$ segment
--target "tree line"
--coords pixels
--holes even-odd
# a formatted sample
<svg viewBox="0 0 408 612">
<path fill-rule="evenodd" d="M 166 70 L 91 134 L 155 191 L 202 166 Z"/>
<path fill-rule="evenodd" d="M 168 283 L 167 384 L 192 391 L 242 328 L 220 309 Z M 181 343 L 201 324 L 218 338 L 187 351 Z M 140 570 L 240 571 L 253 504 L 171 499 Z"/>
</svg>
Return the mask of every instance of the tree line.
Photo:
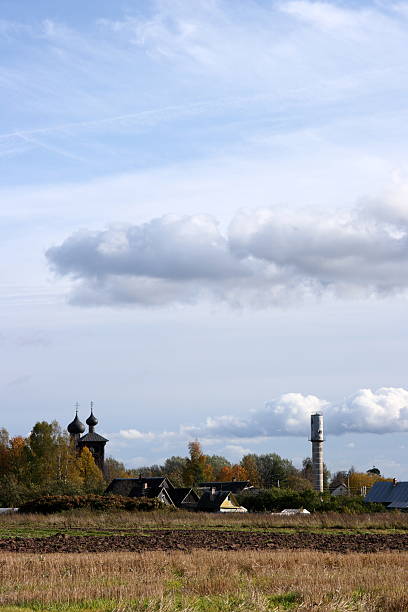
<svg viewBox="0 0 408 612">
<path fill-rule="evenodd" d="M 300 492 L 312 489 L 312 464 L 310 458 L 305 458 L 300 469 L 296 468 L 290 460 L 273 453 L 244 455 L 239 463 L 232 463 L 225 457 L 218 455 L 205 455 L 198 440 L 188 444 L 188 456 L 171 456 L 161 465 L 144 466 L 137 469 L 127 469 L 123 463 L 111 457 L 106 459 L 104 475 L 98 468 L 89 449 L 85 448 L 78 453 L 71 438 L 56 421 L 50 423 L 43 421 L 36 423 L 27 437 L 10 437 L 6 429 L 0 429 L 0 505 L 4 507 L 16 507 L 28 500 L 45 495 L 78 495 L 88 493 L 102 493 L 112 478 L 146 476 L 166 476 L 177 486 L 192 487 L 203 481 L 216 481 L 249 480 L 252 485 L 260 489 L 282 488 Z M 356 472 L 353 467 L 347 472 L 338 472 L 330 479 L 330 473 L 325 465 L 324 474 L 325 489 L 344 481 L 352 491 L 371 484 L 381 477 L 375 468 L 367 473 Z"/>
</svg>

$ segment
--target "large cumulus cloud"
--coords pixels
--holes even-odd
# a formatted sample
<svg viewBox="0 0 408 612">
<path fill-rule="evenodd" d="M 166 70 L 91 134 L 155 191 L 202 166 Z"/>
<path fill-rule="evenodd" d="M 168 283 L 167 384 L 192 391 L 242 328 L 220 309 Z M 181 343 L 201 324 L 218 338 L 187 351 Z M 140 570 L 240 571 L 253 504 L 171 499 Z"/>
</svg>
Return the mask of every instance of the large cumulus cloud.
<svg viewBox="0 0 408 612">
<path fill-rule="evenodd" d="M 287 436 L 298 436 L 307 437 L 310 432 L 310 415 L 316 412 L 322 412 L 324 416 L 325 433 L 331 435 L 339 435 L 351 433 L 368 434 L 378 434 L 408 432 L 408 390 L 403 388 L 383 387 L 375 391 L 368 389 L 361 389 L 341 402 L 331 404 L 323 399 L 313 395 L 305 395 L 298 393 L 290 393 L 284 394 L 267 403 L 260 409 L 252 410 L 246 418 L 229 415 L 208 418 L 202 425 L 184 425 L 176 432 L 143 433 L 135 430 L 125 430 L 121 432 L 122 438 L 138 440 L 144 438 L 148 440 L 173 437 L 187 439 L 197 438 L 202 439 L 243 440 Z"/>
<path fill-rule="evenodd" d="M 380 205 L 348 211 L 307 211 L 285 212 L 279 208 L 237 213 L 226 232 L 222 232 L 215 219 L 205 215 L 179 217 L 168 215 L 140 225 L 110 227 L 102 231 L 81 231 L 70 236 L 60 245 L 47 250 L 48 261 L 58 273 L 75 279 L 72 300 L 80 304 L 117 304 L 126 303 L 163 305 L 175 302 L 195 302 L 201 299 L 214 299 L 236 304 L 270 305 L 306 295 L 327 292 L 343 295 L 368 296 L 406 291 L 408 284 L 408 222 L 403 210 Z"/>
</svg>

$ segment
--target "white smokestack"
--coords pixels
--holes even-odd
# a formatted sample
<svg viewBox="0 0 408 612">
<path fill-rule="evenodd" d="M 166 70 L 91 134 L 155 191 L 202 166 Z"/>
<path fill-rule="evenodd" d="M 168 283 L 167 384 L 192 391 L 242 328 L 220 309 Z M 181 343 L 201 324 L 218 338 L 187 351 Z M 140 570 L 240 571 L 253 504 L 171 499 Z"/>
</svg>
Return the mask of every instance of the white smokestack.
<svg viewBox="0 0 408 612">
<path fill-rule="evenodd" d="M 311 415 L 311 429 L 312 455 L 313 483 L 315 491 L 323 492 L 324 487 L 323 470 L 323 444 L 324 440 L 323 429 L 323 415 L 318 413 Z"/>
</svg>

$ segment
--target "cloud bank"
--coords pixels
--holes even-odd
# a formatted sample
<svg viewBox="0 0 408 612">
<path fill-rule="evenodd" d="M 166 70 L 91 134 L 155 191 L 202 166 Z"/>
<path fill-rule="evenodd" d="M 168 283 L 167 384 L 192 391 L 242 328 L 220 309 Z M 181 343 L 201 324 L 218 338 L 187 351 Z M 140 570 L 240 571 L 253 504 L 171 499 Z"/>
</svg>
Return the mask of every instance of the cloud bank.
<svg viewBox="0 0 408 612">
<path fill-rule="evenodd" d="M 266 306 L 285 303 L 311 294 L 316 295 L 329 292 L 338 296 L 359 296 L 386 295 L 405 291 L 408 286 L 408 214 L 404 207 L 378 205 L 345 211 L 286 211 L 282 209 L 267 209 L 237 212 L 225 233 L 215 219 L 208 215 L 179 216 L 167 215 L 139 225 L 116 226 L 100 231 L 81 231 L 69 236 L 61 245 L 50 248 L 46 254 L 51 265 L 58 274 L 70 277 L 75 281 L 71 300 L 80 305 L 116 304 L 165 305 L 172 303 L 194 303 L 203 299 L 219 300 L 234 305 Z"/>
<path fill-rule="evenodd" d="M 303 395 L 299 393 L 287 393 L 265 404 L 262 409 L 251 411 L 248 417 L 222 416 L 208 418 L 205 423 L 197 426 L 181 426 L 178 432 L 144 433 L 137 430 L 121 430 L 120 436 L 128 440 L 189 439 L 238 441 L 287 436 L 308 436 L 310 432 L 310 415 L 316 412 L 323 412 L 325 419 L 325 433 L 330 435 L 355 434 L 380 434 L 408 432 L 408 390 L 401 388 L 383 387 L 375 391 L 368 389 L 361 389 L 340 403 L 332 404 L 313 395 Z"/>
</svg>

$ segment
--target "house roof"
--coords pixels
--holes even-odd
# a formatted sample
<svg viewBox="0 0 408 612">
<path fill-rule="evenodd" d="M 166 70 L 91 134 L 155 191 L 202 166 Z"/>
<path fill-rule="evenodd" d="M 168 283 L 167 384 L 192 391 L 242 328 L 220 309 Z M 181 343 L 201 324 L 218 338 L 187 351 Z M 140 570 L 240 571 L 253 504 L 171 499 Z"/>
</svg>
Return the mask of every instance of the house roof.
<svg viewBox="0 0 408 612">
<path fill-rule="evenodd" d="M 209 489 L 214 488 L 221 491 L 231 491 L 237 493 L 251 486 L 249 480 L 244 481 L 234 481 L 222 482 L 218 481 L 208 482 L 202 482 L 198 484 L 198 487 L 203 488 L 207 488 Z"/>
<path fill-rule="evenodd" d="M 348 487 L 344 482 L 340 482 L 333 486 L 330 486 L 329 489 L 330 491 L 334 491 L 341 488 L 348 489 Z"/>
<path fill-rule="evenodd" d="M 388 508 L 404 509 L 408 508 L 408 501 L 396 500 L 389 504 Z"/>
<path fill-rule="evenodd" d="M 139 477 L 137 478 L 116 478 L 111 481 L 105 492 L 107 494 L 109 493 L 131 497 L 132 496 L 140 496 L 139 491 L 144 491 L 144 495 L 150 489 L 156 489 L 167 488 L 163 486 L 166 484 L 169 490 L 175 489 L 172 484 L 166 477 Z"/>
<path fill-rule="evenodd" d="M 195 502 L 198 502 L 199 496 L 193 489 L 186 487 L 176 487 L 169 491 L 170 496 L 173 502 L 176 506 L 180 506 L 188 496 L 191 496 Z"/>
<path fill-rule="evenodd" d="M 238 508 L 240 507 L 233 494 L 229 491 L 216 491 L 214 494 L 208 491 L 203 493 L 197 504 L 197 510 L 206 511 L 218 511 L 225 500 L 228 499 Z"/>
<path fill-rule="evenodd" d="M 384 503 L 390 504 L 390 507 L 399 508 L 408 507 L 408 482 L 399 482 L 395 484 L 389 481 L 382 481 L 380 482 L 376 482 L 371 488 L 364 500 L 365 502 Z M 401 505 L 407 503 L 407 506 Z"/>
<path fill-rule="evenodd" d="M 130 493 L 138 479 L 134 478 L 114 478 L 105 490 L 105 494 L 113 494 L 125 496 L 130 496 Z"/>
<path fill-rule="evenodd" d="M 105 442 L 105 443 L 109 440 L 94 432 L 89 432 L 83 436 L 79 439 L 79 443 L 86 442 Z"/>
<path fill-rule="evenodd" d="M 140 498 L 138 497 L 157 498 L 164 497 L 170 505 L 174 505 L 173 501 L 169 494 L 169 492 L 166 488 L 159 486 L 153 486 L 145 488 L 137 484 L 130 492 L 129 497 Z"/>
</svg>

